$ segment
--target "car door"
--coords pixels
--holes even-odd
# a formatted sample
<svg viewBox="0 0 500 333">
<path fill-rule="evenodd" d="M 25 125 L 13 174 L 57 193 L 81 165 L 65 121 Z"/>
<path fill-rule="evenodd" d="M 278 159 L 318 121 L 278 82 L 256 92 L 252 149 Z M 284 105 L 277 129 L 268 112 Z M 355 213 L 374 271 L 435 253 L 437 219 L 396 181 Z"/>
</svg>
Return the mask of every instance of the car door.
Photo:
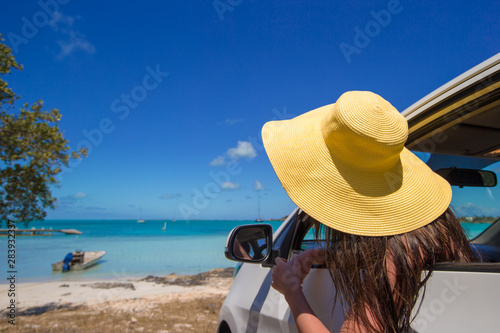
<svg viewBox="0 0 500 333">
<path fill-rule="evenodd" d="M 325 326 L 330 328 L 330 332 L 339 332 L 344 320 L 344 316 L 342 307 L 335 299 L 335 289 L 330 275 L 327 269 L 323 267 L 313 267 L 302 285 L 304 293 L 315 313 Z M 288 305 L 282 294 L 281 294 L 271 287 L 271 270 L 269 270 L 268 275 L 262 286 L 262 290 L 267 290 L 262 295 L 262 306 L 257 311 L 252 314 L 256 319 L 258 315 L 258 332 L 287 332 L 296 333 L 297 329 L 292 314 Z M 279 251 L 279 256 L 287 259 L 291 259 L 293 255 L 310 248 L 313 248 L 317 246 L 314 236 L 314 225 L 305 213 L 298 211 L 293 223 L 290 227 L 285 237 L 274 244 L 275 250 Z"/>
</svg>

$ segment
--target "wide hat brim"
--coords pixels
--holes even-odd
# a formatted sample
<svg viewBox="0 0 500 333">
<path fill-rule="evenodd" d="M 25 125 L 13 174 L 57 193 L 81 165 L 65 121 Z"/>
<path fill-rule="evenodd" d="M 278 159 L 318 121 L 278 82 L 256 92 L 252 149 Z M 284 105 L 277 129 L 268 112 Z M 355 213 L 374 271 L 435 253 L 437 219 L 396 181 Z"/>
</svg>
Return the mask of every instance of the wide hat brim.
<svg viewBox="0 0 500 333">
<path fill-rule="evenodd" d="M 322 123 L 335 109 L 335 103 L 311 111 L 289 120 L 274 121 L 266 123 L 262 130 L 263 143 L 272 165 L 283 187 L 293 202 L 309 215 L 327 226 L 346 233 L 365 236 L 386 236 L 400 234 L 417 229 L 431 222 L 441 215 L 450 204 L 452 193 L 449 183 L 430 169 L 427 165 L 411 152 L 403 147 L 393 165 L 383 170 L 369 170 L 364 167 L 371 161 L 360 158 L 357 165 L 345 164 L 342 156 L 336 156 L 325 141 Z"/>
</svg>

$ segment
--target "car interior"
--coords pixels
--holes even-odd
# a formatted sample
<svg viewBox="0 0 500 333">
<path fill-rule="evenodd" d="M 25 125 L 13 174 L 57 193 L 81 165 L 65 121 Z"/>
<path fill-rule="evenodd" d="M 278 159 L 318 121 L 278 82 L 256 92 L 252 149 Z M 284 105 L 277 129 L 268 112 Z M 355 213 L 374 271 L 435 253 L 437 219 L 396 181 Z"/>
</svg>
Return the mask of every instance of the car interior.
<svg viewBox="0 0 500 333">
<path fill-rule="evenodd" d="M 476 74 L 471 78 L 466 76 L 454 84 L 448 86 L 443 91 L 439 91 L 430 101 L 425 97 L 426 104 L 413 106 L 402 112 L 408 120 L 410 134 L 406 145 L 408 149 L 426 152 L 457 155 L 482 158 L 500 159 L 500 73 L 499 64 L 494 63 L 489 67 L 483 68 L 482 72 Z M 425 111 L 418 113 L 418 108 Z"/>
</svg>

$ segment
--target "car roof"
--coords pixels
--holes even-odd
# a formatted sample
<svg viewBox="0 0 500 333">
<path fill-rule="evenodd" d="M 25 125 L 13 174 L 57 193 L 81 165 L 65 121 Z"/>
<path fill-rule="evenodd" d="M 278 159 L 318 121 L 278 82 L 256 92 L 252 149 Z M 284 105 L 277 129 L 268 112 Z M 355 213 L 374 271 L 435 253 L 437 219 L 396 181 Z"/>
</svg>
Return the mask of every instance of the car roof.
<svg viewBox="0 0 500 333">
<path fill-rule="evenodd" d="M 412 105 L 402 112 L 409 124 L 409 136 L 406 147 L 414 151 L 484 158 L 494 161 L 500 159 L 500 52 L 432 92 Z"/>
</svg>

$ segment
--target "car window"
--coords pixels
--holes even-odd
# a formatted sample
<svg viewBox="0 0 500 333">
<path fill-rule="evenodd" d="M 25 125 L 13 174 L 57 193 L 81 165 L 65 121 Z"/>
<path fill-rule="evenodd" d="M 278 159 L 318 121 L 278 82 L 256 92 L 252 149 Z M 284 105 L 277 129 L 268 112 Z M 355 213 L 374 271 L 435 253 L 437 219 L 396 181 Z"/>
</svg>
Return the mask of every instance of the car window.
<svg viewBox="0 0 500 333">
<path fill-rule="evenodd" d="M 452 186 L 453 194 L 451 205 L 456 213 L 459 220 L 468 238 L 473 239 L 479 235 L 488 228 L 500 217 L 500 188 L 498 185 L 494 187 L 465 187 L 461 188 L 457 186 Z M 496 173 L 498 179 L 500 172 L 500 162 L 495 163 L 483 169 L 491 171 Z"/>
<path fill-rule="evenodd" d="M 303 226 L 298 228 L 298 232 L 296 236 L 296 241 L 293 249 L 293 253 L 297 254 L 303 251 L 316 248 L 322 244 L 321 239 L 318 243 L 315 236 L 316 230 L 316 225 L 313 220 L 309 218 L 302 222 Z"/>
<path fill-rule="evenodd" d="M 316 248 L 318 245 L 316 241 L 315 234 L 316 231 L 315 224 L 310 224 L 306 231 L 305 235 L 300 243 L 300 251 L 304 251 L 308 249 Z"/>
<path fill-rule="evenodd" d="M 500 187 L 498 183 L 500 180 L 500 162 L 491 159 L 442 154 L 432 154 L 423 152 L 413 151 L 416 155 L 426 163 L 434 170 L 446 169 L 455 167 L 465 169 L 480 169 L 495 172 L 497 179 L 497 185 L 493 187 L 466 187 L 452 186 L 453 195 L 450 205 L 461 224 L 468 238 L 472 240 L 490 227 L 500 216 Z"/>
</svg>

